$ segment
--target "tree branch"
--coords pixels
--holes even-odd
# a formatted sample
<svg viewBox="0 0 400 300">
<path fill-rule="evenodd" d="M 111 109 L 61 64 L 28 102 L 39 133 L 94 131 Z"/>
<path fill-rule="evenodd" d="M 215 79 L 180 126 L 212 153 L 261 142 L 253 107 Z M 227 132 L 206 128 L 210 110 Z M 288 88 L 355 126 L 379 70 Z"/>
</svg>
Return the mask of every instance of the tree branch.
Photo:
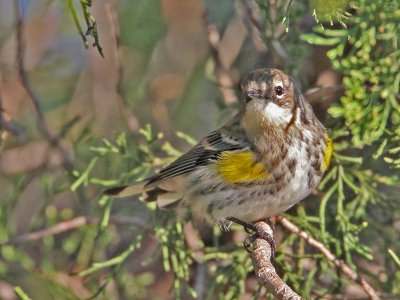
<svg viewBox="0 0 400 300">
<path fill-rule="evenodd" d="M 25 139 L 25 135 L 23 130 L 21 126 L 10 118 L 3 109 L 1 105 L 1 100 L 0 103 L 0 143 L 3 137 L 1 133 L 2 130 L 9 132 L 17 137 L 18 140 L 21 144 Z"/>
<path fill-rule="evenodd" d="M 25 47 L 23 37 L 23 15 L 19 0 L 15 0 L 14 5 L 16 24 L 16 56 L 17 68 L 21 83 L 28 97 L 28 99 L 33 105 L 38 125 L 39 130 L 44 138 L 45 138 L 50 145 L 60 152 L 64 169 L 68 172 L 71 178 L 75 179 L 73 174 L 74 168 L 72 158 L 68 150 L 63 146 L 59 135 L 53 134 L 48 125 L 39 100 L 30 85 L 26 71 L 24 67 L 24 59 Z M 81 208 L 88 214 L 88 201 L 86 201 L 83 188 L 80 186 L 78 189 L 77 194 Z"/>
<path fill-rule="evenodd" d="M 123 85 L 124 74 L 124 70 L 122 60 L 122 53 L 121 40 L 118 23 L 117 14 L 114 7 L 111 3 L 106 3 L 106 11 L 110 26 L 112 36 L 115 42 L 115 44 L 113 48 L 115 63 L 117 71 L 116 90 L 117 98 L 117 102 L 120 112 L 125 120 L 129 128 L 133 132 L 139 132 L 139 122 L 135 115 L 131 111 L 127 102 L 124 96 Z"/>
<path fill-rule="evenodd" d="M 271 247 L 269 243 L 265 240 L 257 237 L 254 235 L 250 237 L 253 247 L 251 254 L 251 256 L 256 276 L 259 280 L 266 288 L 269 292 L 273 294 L 276 299 L 289 300 L 297 300 L 304 299 L 295 292 L 280 278 L 271 262 Z M 260 221 L 255 224 L 255 227 L 261 230 L 266 232 L 272 236 L 273 232 L 272 228 L 265 221 Z"/>
<path fill-rule="evenodd" d="M 351 269 L 344 261 L 339 259 L 323 244 L 315 239 L 308 233 L 302 230 L 296 225 L 283 216 L 278 216 L 277 219 L 286 229 L 304 239 L 311 245 L 318 249 L 326 258 L 330 262 L 336 266 L 346 276 L 350 279 L 360 284 L 360 285 L 368 295 L 371 300 L 377 300 L 381 299 L 377 293 L 371 285 L 356 272 Z"/>
<path fill-rule="evenodd" d="M 56 235 L 90 224 L 99 224 L 101 220 L 99 218 L 90 216 L 80 216 L 75 218 L 55 224 L 54 226 L 33 232 L 28 233 L 17 236 L 9 240 L 4 244 L 19 244 L 44 238 L 44 237 Z M 110 223 L 118 225 L 125 225 L 139 227 L 143 227 L 145 223 L 141 219 L 133 217 L 122 217 L 110 216 Z"/>
<path fill-rule="evenodd" d="M 62 155 L 64 167 L 69 171 L 72 172 L 73 170 L 72 162 L 69 154 L 67 150 L 61 145 L 59 137 L 53 134 L 49 128 L 42 109 L 39 100 L 33 91 L 29 83 L 27 75 L 24 66 L 24 52 L 25 46 L 23 40 L 23 26 L 22 9 L 20 5 L 19 0 L 15 0 L 14 5 L 16 24 L 16 40 L 17 44 L 16 48 L 16 56 L 17 66 L 18 72 L 22 86 L 27 94 L 28 98 L 33 105 L 35 112 L 37 116 L 37 120 L 40 130 L 42 134 L 49 143 L 51 145 L 58 149 Z"/>
<path fill-rule="evenodd" d="M 19 142 L 22 143 L 25 139 L 25 135 L 23 130 L 21 126 L 17 123 L 12 120 L 12 119 L 6 112 L 3 108 L 2 94 L 3 92 L 2 78 L 2 74 L 0 72 L 0 147 L 4 135 L 1 131 L 9 132 L 13 134 L 17 137 Z"/>
<path fill-rule="evenodd" d="M 238 103 L 238 99 L 234 90 L 235 85 L 227 69 L 221 61 L 220 52 L 219 50 L 220 46 L 220 35 L 215 25 L 210 25 L 208 22 L 207 15 L 205 15 L 205 21 L 206 29 L 208 32 L 208 39 L 212 54 L 214 58 L 216 65 L 215 74 L 217 78 L 218 82 L 218 86 L 223 98 L 225 104 L 229 105 L 234 103 Z"/>
</svg>

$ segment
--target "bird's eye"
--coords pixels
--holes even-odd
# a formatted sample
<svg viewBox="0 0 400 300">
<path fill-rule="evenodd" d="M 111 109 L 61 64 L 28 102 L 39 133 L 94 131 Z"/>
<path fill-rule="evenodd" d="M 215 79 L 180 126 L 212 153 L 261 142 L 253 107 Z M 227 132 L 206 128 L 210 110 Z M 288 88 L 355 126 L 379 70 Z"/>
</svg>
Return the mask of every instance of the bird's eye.
<svg viewBox="0 0 400 300">
<path fill-rule="evenodd" d="M 284 88 L 280 85 L 279 85 L 275 87 L 275 91 L 277 98 L 281 99 L 282 97 L 283 99 L 284 92 Z"/>
</svg>

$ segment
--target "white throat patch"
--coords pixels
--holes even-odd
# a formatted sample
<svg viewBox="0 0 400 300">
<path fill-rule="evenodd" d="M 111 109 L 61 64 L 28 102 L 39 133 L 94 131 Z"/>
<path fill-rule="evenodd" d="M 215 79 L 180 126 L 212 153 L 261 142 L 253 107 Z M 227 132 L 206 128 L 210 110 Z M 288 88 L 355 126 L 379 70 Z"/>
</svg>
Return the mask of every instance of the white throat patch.
<svg viewBox="0 0 400 300">
<path fill-rule="evenodd" d="M 288 108 L 284 108 L 272 102 L 270 102 L 265 106 L 264 111 L 264 115 L 265 119 L 272 123 L 279 124 L 286 124 L 291 120 L 292 114 L 291 110 Z"/>
</svg>

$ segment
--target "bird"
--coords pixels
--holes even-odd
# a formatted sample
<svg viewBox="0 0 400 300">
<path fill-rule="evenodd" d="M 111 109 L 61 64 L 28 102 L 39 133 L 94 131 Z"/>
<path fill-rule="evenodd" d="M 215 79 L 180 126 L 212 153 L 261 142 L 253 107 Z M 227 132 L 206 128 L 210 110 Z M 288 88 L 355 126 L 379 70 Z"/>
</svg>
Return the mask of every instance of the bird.
<svg viewBox="0 0 400 300">
<path fill-rule="evenodd" d="M 146 201 L 157 201 L 159 208 L 189 211 L 194 218 L 211 224 L 232 221 L 254 230 L 253 223 L 282 213 L 307 196 L 315 189 L 329 166 L 333 149 L 332 142 L 325 128 L 315 115 L 311 105 L 303 95 L 291 76 L 278 69 L 263 68 L 252 71 L 245 75 L 241 83 L 243 95 L 238 113 L 222 127 L 210 133 L 188 151 L 154 175 L 144 180 L 128 185 L 111 188 L 105 191 L 106 195 L 124 197 L 144 193 Z"/>
</svg>

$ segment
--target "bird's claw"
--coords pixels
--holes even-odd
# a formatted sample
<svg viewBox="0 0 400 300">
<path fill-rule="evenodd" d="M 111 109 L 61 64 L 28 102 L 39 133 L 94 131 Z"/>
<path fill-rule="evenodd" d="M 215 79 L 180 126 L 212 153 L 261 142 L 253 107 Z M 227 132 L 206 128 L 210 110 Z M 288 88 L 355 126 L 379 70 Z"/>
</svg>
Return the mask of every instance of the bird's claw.
<svg viewBox="0 0 400 300">
<path fill-rule="evenodd" d="M 251 244 L 256 238 L 260 238 L 268 242 L 271 248 L 271 258 L 272 260 L 275 256 L 275 251 L 277 246 L 275 241 L 273 237 L 267 232 L 258 227 L 254 226 L 254 225 L 233 217 L 230 217 L 226 219 L 237 224 L 238 224 L 244 227 L 246 233 L 251 234 L 243 243 L 243 245 L 247 252 L 252 253 L 249 249 L 251 245 Z M 274 230 L 274 225 L 271 218 L 268 218 L 264 221 L 272 228 L 270 229 Z"/>
</svg>

